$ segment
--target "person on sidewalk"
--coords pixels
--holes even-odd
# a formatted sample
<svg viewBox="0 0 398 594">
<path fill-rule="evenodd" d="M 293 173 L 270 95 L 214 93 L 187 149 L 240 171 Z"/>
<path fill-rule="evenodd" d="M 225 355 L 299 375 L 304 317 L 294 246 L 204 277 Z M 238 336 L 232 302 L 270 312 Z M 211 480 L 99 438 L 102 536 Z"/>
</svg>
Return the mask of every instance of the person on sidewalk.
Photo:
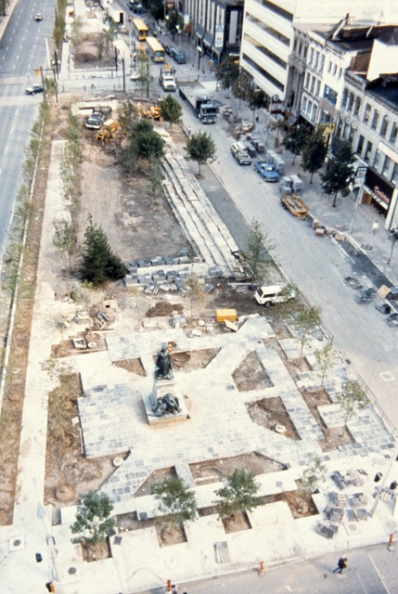
<svg viewBox="0 0 398 594">
<path fill-rule="evenodd" d="M 372 231 L 373 235 L 375 235 L 378 229 L 379 225 L 377 221 L 374 221 L 372 225 Z"/>
<path fill-rule="evenodd" d="M 191 127 L 188 127 L 188 137 L 191 137 L 192 131 Z"/>
<path fill-rule="evenodd" d="M 343 571 L 347 566 L 347 558 L 340 558 L 338 561 L 337 566 L 333 571 L 333 573 L 337 573 L 341 574 Z"/>
</svg>

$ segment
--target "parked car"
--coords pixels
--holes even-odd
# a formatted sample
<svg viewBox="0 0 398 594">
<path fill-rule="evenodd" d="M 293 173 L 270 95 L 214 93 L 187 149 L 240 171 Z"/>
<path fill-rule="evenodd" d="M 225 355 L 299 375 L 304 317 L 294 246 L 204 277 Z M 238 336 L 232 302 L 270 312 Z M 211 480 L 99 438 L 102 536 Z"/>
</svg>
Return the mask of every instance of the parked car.
<svg viewBox="0 0 398 594">
<path fill-rule="evenodd" d="M 85 127 L 89 129 L 101 129 L 104 119 L 104 117 L 102 113 L 97 112 L 93 112 L 90 116 L 86 118 L 85 123 Z"/>
<path fill-rule="evenodd" d="M 177 52 L 178 51 L 176 47 L 174 46 L 166 46 L 168 45 L 164 46 L 165 51 L 169 56 L 174 57 L 174 56 Z"/>
<path fill-rule="evenodd" d="M 263 177 L 266 182 L 275 182 L 279 181 L 280 175 L 274 166 L 264 161 L 256 161 L 254 164 L 254 169 Z"/>
<path fill-rule="evenodd" d="M 35 16 L 35 21 L 42 21 L 43 18 L 41 13 L 37 13 Z"/>
<path fill-rule="evenodd" d="M 259 304 L 269 308 L 272 304 L 284 303 L 292 299 L 296 298 L 297 294 L 293 287 L 286 285 L 274 285 L 268 286 L 258 287 L 254 295 L 256 300 Z"/>
<path fill-rule="evenodd" d="M 251 157 L 249 156 L 243 143 L 241 142 L 234 142 L 231 146 L 231 152 L 240 165 L 250 165 L 252 161 Z"/>
<path fill-rule="evenodd" d="M 186 56 L 184 52 L 179 50 L 177 50 L 177 51 L 173 56 L 174 60 L 179 64 L 186 64 Z"/>
<path fill-rule="evenodd" d="M 44 90 L 43 86 L 39 84 L 35 84 L 30 87 L 26 88 L 26 92 L 28 95 L 32 95 L 43 92 Z"/>
<path fill-rule="evenodd" d="M 398 315 L 397 313 L 393 313 L 389 315 L 383 320 L 388 324 L 388 325 L 394 327 L 398 327 Z"/>
</svg>

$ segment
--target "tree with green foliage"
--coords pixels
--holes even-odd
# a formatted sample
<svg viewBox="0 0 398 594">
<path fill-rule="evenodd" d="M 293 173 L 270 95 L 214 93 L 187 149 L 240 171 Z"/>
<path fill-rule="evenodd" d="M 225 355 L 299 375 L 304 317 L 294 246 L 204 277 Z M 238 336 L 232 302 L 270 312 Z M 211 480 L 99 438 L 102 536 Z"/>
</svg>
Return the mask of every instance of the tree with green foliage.
<svg viewBox="0 0 398 594">
<path fill-rule="evenodd" d="M 184 25 L 184 20 L 181 14 L 180 14 L 175 10 L 171 10 L 168 14 L 166 20 L 166 27 L 172 35 L 173 42 L 178 31 L 183 31 Z"/>
<path fill-rule="evenodd" d="M 150 13 L 152 16 L 156 21 L 165 19 L 164 18 L 165 12 L 165 6 L 163 0 L 148 0 L 145 4 L 148 8 Z"/>
<path fill-rule="evenodd" d="M 321 349 L 315 350 L 315 358 L 318 366 L 321 372 L 321 389 L 323 386 L 324 379 L 333 362 L 334 357 L 334 353 L 333 346 L 330 342 Z"/>
<path fill-rule="evenodd" d="M 83 31 L 83 22 L 80 16 L 73 19 L 71 26 L 70 45 L 73 55 L 77 50 L 81 43 L 83 36 L 82 29 Z"/>
<path fill-rule="evenodd" d="M 56 48 L 60 49 L 62 45 L 64 39 L 65 33 L 65 19 L 64 12 L 57 11 L 55 17 L 53 29 L 53 38 Z"/>
<path fill-rule="evenodd" d="M 327 468 L 320 457 L 313 454 L 309 454 L 308 459 L 308 464 L 306 469 L 303 473 L 300 483 L 299 492 L 306 494 L 311 494 L 317 491 L 321 485 L 326 481 L 327 472 Z"/>
<path fill-rule="evenodd" d="M 326 172 L 322 177 L 322 187 L 325 193 L 329 195 L 334 195 L 334 198 L 332 206 L 336 207 L 337 196 L 339 192 L 344 196 L 347 196 L 350 192 L 350 185 L 353 181 L 354 175 L 352 167 L 355 157 L 350 144 L 348 141 L 343 141 L 336 150 L 334 155 L 329 159 Z"/>
<path fill-rule="evenodd" d="M 248 274 L 253 282 L 258 285 L 263 284 L 267 269 L 272 260 L 271 252 L 275 249 L 275 244 L 270 240 L 268 231 L 264 231 L 261 223 L 254 219 L 251 224 L 251 227 L 246 239 L 247 248 L 241 252 L 244 262 L 244 266 Z"/>
<path fill-rule="evenodd" d="M 71 259 L 77 249 L 77 226 L 63 218 L 58 220 L 54 220 L 53 222 L 55 229 L 53 240 L 53 244 L 57 251 L 61 253 L 63 257 L 67 258 L 67 262 L 69 271 L 70 273 L 72 268 Z"/>
<path fill-rule="evenodd" d="M 312 307 L 299 309 L 293 316 L 293 325 L 299 336 L 300 346 L 300 359 L 302 356 L 304 347 L 315 333 L 321 322 L 321 308 L 313 305 Z"/>
<path fill-rule="evenodd" d="M 119 110 L 119 120 L 122 131 L 129 137 L 130 137 L 133 131 L 135 125 L 138 119 L 138 112 L 137 108 L 133 102 L 129 98 L 121 103 Z"/>
<path fill-rule="evenodd" d="M 182 114 L 182 108 L 180 102 L 169 94 L 163 99 L 158 102 L 160 109 L 160 114 L 163 119 L 170 124 L 170 128 L 172 128 L 172 125 L 180 121 Z"/>
<path fill-rule="evenodd" d="M 253 123 L 254 125 L 255 111 L 267 106 L 269 98 L 267 94 L 261 89 L 255 88 L 253 81 L 252 80 L 252 84 L 249 90 L 247 96 L 247 102 L 249 107 L 253 113 Z"/>
<path fill-rule="evenodd" d="M 255 480 L 255 474 L 243 470 L 236 469 L 233 473 L 227 477 L 225 486 L 215 491 L 215 495 L 219 498 L 214 502 L 220 518 L 227 516 L 232 516 L 236 512 L 253 511 L 251 510 L 263 504 L 263 500 L 257 496 L 259 485 Z"/>
<path fill-rule="evenodd" d="M 174 524 L 181 524 L 186 521 L 193 521 L 197 513 L 197 506 L 194 491 L 189 489 L 181 478 L 177 477 L 170 477 L 162 480 L 161 482 L 151 485 L 150 490 L 158 502 L 158 508 L 161 513 L 165 515 L 167 520 Z"/>
<path fill-rule="evenodd" d="M 6 9 L 9 3 L 9 1 L 7 0 L 0 0 L 0 16 L 6 16 Z"/>
<path fill-rule="evenodd" d="M 136 80 L 142 96 L 146 90 L 146 96 L 148 99 L 150 92 L 150 88 L 152 80 L 148 55 L 144 52 L 139 52 L 136 61 L 136 69 L 138 76 Z"/>
<path fill-rule="evenodd" d="M 234 62 L 230 57 L 226 57 L 217 65 L 215 70 L 216 78 L 219 84 L 222 88 L 227 90 L 227 96 L 229 97 L 230 90 L 239 74 L 239 64 Z"/>
<path fill-rule="evenodd" d="M 126 170 L 130 172 L 134 170 L 139 159 L 147 161 L 155 159 L 160 159 L 164 154 L 164 144 L 162 139 L 159 134 L 155 131 L 152 121 L 144 119 L 140 119 L 133 124 L 129 142 L 123 151 L 123 162 Z"/>
<path fill-rule="evenodd" d="M 216 146 L 213 139 L 210 134 L 204 132 L 200 133 L 194 134 L 189 138 L 184 149 L 187 153 L 187 158 L 196 161 L 198 164 L 198 172 L 201 173 L 201 166 L 209 161 L 211 162 L 215 160 L 216 156 Z"/>
<path fill-rule="evenodd" d="M 116 519 L 110 516 L 113 509 L 113 505 L 107 495 L 91 490 L 81 498 L 77 510 L 75 522 L 70 526 L 72 534 L 78 535 L 71 541 L 76 544 L 91 545 L 95 545 L 105 540 L 109 532 L 116 524 Z"/>
<path fill-rule="evenodd" d="M 294 165 L 296 156 L 300 155 L 308 139 L 308 135 L 306 131 L 302 126 L 298 125 L 287 133 L 282 142 L 286 149 L 293 154 L 293 158 L 292 165 Z"/>
<path fill-rule="evenodd" d="M 363 410 L 370 403 L 364 391 L 356 380 L 349 380 L 345 385 L 342 392 L 337 394 L 336 397 L 344 415 L 344 424 L 346 425 L 349 419 L 359 410 Z"/>
<path fill-rule="evenodd" d="M 121 259 L 112 250 L 107 239 L 106 235 L 101 227 L 94 225 L 91 216 L 89 218 L 89 225 L 86 230 L 85 234 L 84 249 L 80 268 L 80 272 L 82 279 L 97 286 L 108 280 L 116 280 L 124 278 L 125 274 L 125 268 Z"/>
<path fill-rule="evenodd" d="M 232 92 L 235 97 L 239 100 L 239 108 L 240 106 L 240 101 L 247 101 L 250 95 L 252 87 L 252 83 L 250 79 L 244 72 L 240 72 L 234 81 L 232 87 Z"/>
<path fill-rule="evenodd" d="M 312 183 L 314 173 L 318 171 L 323 165 L 327 152 L 327 144 L 321 126 L 317 126 L 307 141 L 302 151 L 302 157 L 301 166 L 303 170 L 309 172 L 311 176 L 310 179 L 310 183 Z"/>
</svg>

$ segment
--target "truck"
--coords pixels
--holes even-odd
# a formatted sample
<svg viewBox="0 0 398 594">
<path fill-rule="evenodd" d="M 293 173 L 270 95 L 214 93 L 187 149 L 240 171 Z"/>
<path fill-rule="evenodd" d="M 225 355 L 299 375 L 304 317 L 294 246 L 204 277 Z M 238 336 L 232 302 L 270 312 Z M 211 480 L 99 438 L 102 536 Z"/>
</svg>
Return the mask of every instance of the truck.
<svg viewBox="0 0 398 594">
<path fill-rule="evenodd" d="M 284 193 L 281 198 L 281 203 L 284 209 L 289 210 L 293 215 L 298 217 L 305 220 L 309 212 L 307 207 L 303 201 L 295 194 L 292 195 Z"/>
<path fill-rule="evenodd" d="M 194 115 L 204 124 L 214 124 L 217 120 L 218 108 L 218 104 L 213 101 L 208 95 L 205 88 L 197 81 L 178 81 L 178 88 L 179 96 L 184 100 L 188 101 L 193 110 Z"/>
<path fill-rule="evenodd" d="M 169 72 L 165 71 L 161 71 L 159 78 L 159 84 L 163 87 L 164 91 L 175 91 L 177 86 L 176 83 L 175 79 Z"/>
</svg>

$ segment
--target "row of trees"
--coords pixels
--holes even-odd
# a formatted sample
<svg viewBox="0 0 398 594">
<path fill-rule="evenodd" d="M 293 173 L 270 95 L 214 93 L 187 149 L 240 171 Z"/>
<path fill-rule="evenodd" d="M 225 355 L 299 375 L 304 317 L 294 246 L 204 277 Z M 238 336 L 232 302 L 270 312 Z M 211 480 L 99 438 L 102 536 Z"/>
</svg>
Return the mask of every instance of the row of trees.
<svg viewBox="0 0 398 594">
<path fill-rule="evenodd" d="M 327 140 L 323 131 L 322 125 L 318 125 L 310 135 L 303 126 L 298 126 L 291 130 L 285 137 L 282 144 L 293 154 L 293 164 L 294 164 L 296 156 L 301 155 L 301 160 L 300 167 L 305 171 L 310 173 L 310 183 L 312 183 L 314 173 L 320 170 L 323 165 L 328 152 Z M 336 149 L 333 155 L 329 157 L 326 171 L 321 177 L 323 191 L 329 195 L 334 195 L 333 207 L 336 207 L 337 196 L 339 192 L 344 196 L 348 195 L 350 191 L 350 187 L 353 177 L 352 165 L 354 161 L 354 155 L 349 141 L 342 141 Z"/>
</svg>

